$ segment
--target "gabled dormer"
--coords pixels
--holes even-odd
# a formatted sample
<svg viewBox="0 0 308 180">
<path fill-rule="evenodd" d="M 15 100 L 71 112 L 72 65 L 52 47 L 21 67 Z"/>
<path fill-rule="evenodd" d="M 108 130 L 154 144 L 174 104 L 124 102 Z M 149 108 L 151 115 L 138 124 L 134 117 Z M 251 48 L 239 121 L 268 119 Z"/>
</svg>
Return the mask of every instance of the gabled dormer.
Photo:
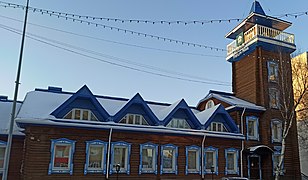
<svg viewBox="0 0 308 180">
<path fill-rule="evenodd" d="M 221 104 L 218 104 L 218 105 L 200 112 L 196 114 L 197 119 L 198 118 L 204 129 L 211 131 L 226 132 L 235 133 L 239 133 L 239 130 L 234 121 L 230 116 L 229 114 Z"/>
<path fill-rule="evenodd" d="M 113 118 L 114 122 L 119 123 L 131 124 L 142 125 L 158 125 L 159 123 L 157 118 L 143 99 L 139 93 L 138 93 L 124 105 L 119 112 L 117 112 Z"/>
<path fill-rule="evenodd" d="M 184 99 L 183 99 L 171 105 L 167 109 L 166 107 L 165 112 L 168 112 L 164 118 L 162 122 L 162 125 L 173 128 L 177 128 L 196 129 L 201 129 L 201 125 L 200 123 L 194 114 L 191 109 L 187 104 Z"/>
<path fill-rule="evenodd" d="M 63 103 L 56 109 L 50 114 L 56 117 L 56 118 L 63 119 L 87 120 L 98 121 L 108 121 L 109 115 L 106 111 L 97 100 L 90 90 L 85 84 L 82 88 L 81 88 Z"/>
</svg>

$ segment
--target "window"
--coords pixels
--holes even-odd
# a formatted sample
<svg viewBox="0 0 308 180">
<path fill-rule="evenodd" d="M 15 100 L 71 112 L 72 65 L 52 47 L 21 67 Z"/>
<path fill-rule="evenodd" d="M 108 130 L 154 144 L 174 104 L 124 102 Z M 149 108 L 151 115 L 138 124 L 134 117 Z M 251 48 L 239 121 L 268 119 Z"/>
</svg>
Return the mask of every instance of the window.
<svg viewBox="0 0 308 180">
<path fill-rule="evenodd" d="M 273 166 L 273 175 L 275 175 L 276 174 L 276 170 L 278 166 L 280 157 L 281 155 L 281 146 L 274 146 L 274 152 L 272 156 Z M 282 162 L 282 166 L 281 170 L 280 175 L 284 175 L 284 162 Z"/>
<path fill-rule="evenodd" d="M 212 166 L 214 168 L 214 172 L 217 176 L 218 172 L 218 149 L 213 147 L 208 147 L 204 149 L 205 155 L 204 154 L 205 160 L 205 172 L 206 174 L 210 174 L 212 173 L 211 170 Z"/>
<path fill-rule="evenodd" d="M 225 175 L 229 174 L 239 174 L 238 161 L 238 150 L 233 148 L 230 148 L 225 150 L 226 167 Z"/>
<path fill-rule="evenodd" d="M 51 163 L 50 161 L 49 167 L 48 174 L 59 173 L 69 173 L 71 176 L 73 172 L 73 157 L 75 145 L 75 141 L 64 138 L 60 138 L 62 139 L 51 140 Z"/>
<path fill-rule="evenodd" d="M 129 124 L 145 125 L 149 125 L 145 119 L 142 115 L 134 114 L 128 114 L 124 116 L 120 121 L 120 123 Z"/>
<path fill-rule="evenodd" d="M 68 119 L 83 120 L 97 121 L 98 120 L 94 114 L 89 110 L 83 109 L 79 109 L 75 108 L 71 110 L 68 114 L 64 116 L 64 119 Z"/>
<path fill-rule="evenodd" d="M 84 172 L 84 174 L 91 173 L 106 173 L 105 161 L 106 157 L 106 146 L 107 146 L 105 142 L 98 140 L 94 140 L 92 141 L 86 141 L 86 162 Z"/>
<path fill-rule="evenodd" d="M 268 80 L 271 82 L 277 82 L 278 80 L 278 66 L 277 62 L 272 61 L 268 61 Z"/>
<path fill-rule="evenodd" d="M 177 164 L 178 148 L 177 146 L 170 144 L 166 144 L 168 145 L 163 145 L 161 148 L 161 174 L 166 173 L 172 173 L 177 174 Z"/>
<path fill-rule="evenodd" d="M 206 109 L 208 109 L 214 107 L 215 105 L 213 100 L 209 100 L 206 104 L 205 110 Z"/>
<path fill-rule="evenodd" d="M 191 129 L 191 128 L 187 121 L 184 119 L 173 118 L 167 125 L 167 127 L 176 128 L 178 128 Z"/>
<path fill-rule="evenodd" d="M 258 122 L 258 118 L 254 116 L 247 116 L 246 119 L 246 123 L 247 139 L 250 140 L 259 140 L 258 126 L 259 126 Z"/>
<path fill-rule="evenodd" d="M 282 122 L 279 120 L 275 119 L 271 121 L 272 137 L 272 142 L 281 142 L 282 140 Z"/>
<path fill-rule="evenodd" d="M 187 175 L 189 173 L 200 173 L 200 147 L 196 146 L 187 146 L 186 149 L 186 169 L 185 174 Z"/>
<path fill-rule="evenodd" d="M 157 174 L 157 162 L 158 146 L 154 144 L 150 143 L 145 143 L 147 144 L 141 144 L 140 147 L 140 161 L 139 174 L 144 173 L 153 173 Z"/>
<path fill-rule="evenodd" d="M 275 88 L 270 88 L 269 91 L 269 102 L 270 108 L 279 108 L 279 93 L 277 89 Z"/>
<path fill-rule="evenodd" d="M 111 154 L 112 158 L 111 163 L 110 174 L 116 172 L 116 166 L 118 165 L 120 166 L 120 170 L 119 173 L 125 173 L 129 174 L 130 172 L 130 164 L 129 162 L 130 158 L 131 144 L 124 142 L 114 142 L 116 143 L 112 143 L 112 150 Z"/>
<path fill-rule="evenodd" d="M 217 122 L 212 122 L 208 128 L 207 129 L 207 130 L 212 131 L 224 132 L 228 132 L 227 128 L 225 127 L 223 123 Z"/>
<path fill-rule="evenodd" d="M 3 169 L 4 165 L 5 152 L 6 148 L 6 142 L 0 140 L 0 173 Z"/>
</svg>

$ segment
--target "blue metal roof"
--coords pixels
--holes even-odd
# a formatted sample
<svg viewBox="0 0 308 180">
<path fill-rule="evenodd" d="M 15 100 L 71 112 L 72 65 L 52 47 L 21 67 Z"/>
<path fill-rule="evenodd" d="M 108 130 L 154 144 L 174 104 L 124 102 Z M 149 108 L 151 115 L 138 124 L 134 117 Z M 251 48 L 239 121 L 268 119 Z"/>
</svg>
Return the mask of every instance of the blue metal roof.
<svg viewBox="0 0 308 180">
<path fill-rule="evenodd" d="M 263 9 L 258 1 L 254 1 L 251 8 L 250 13 L 255 13 L 263 15 L 266 15 Z"/>
</svg>

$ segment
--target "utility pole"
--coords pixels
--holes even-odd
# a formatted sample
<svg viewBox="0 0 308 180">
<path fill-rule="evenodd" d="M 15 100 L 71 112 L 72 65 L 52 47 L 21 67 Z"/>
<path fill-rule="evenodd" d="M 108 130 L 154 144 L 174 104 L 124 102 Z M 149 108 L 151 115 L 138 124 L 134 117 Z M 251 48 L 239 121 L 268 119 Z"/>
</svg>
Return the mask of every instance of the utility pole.
<svg viewBox="0 0 308 180">
<path fill-rule="evenodd" d="M 4 162 L 4 171 L 2 176 L 2 180 L 7 180 L 8 178 L 9 164 L 11 149 L 13 133 L 13 129 L 15 122 L 16 107 L 17 101 L 18 92 L 20 81 L 19 83 L 20 78 L 21 68 L 22 62 L 23 52 L 25 37 L 26 28 L 28 12 L 29 0 L 27 0 L 27 4 L 26 4 L 24 21 L 22 38 L 20 52 L 18 66 L 16 79 L 15 84 L 15 88 L 14 97 L 11 115 L 10 124 L 9 128 L 7 144 L 5 153 Z"/>
</svg>

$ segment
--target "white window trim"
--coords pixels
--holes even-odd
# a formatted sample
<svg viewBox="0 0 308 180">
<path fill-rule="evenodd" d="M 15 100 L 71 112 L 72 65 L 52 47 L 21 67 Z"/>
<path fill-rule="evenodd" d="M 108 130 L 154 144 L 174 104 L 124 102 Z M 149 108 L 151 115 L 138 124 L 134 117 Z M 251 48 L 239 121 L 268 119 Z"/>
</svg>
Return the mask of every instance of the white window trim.
<svg viewBox="0 0 308 180">
<path fill-rule="evenodd" d="M 172 118 L 166 126 L 167 127 L 172 128 L 187 129 L 191 129 L 191 127 L 187 121 L 186 119 L 178 118 Z M 183 121 L 184 127 L 185 128 L 180 128 L 178 127 L 179 121 Z M 177 124 L 177 127 L 173 127 L 172 124 L 174 122 L 178 123 Z"/>
<path fill-rule="evenodd" d="M 72 110 L 67 113 L 64 117 L 65 120 L 67 118 L 65 118 L 71 111 L 72 113 L 72 118 L 70 119 L 75 120 L 83 120 L 94 121 L 94 120 L 91 119 L 91 115 L 93 115 L 95 119 L 95 121 L 99 121 L 98 120 L 97 117 L 95 115 L 92 111 L 88 109 L 74 108 Z M 75 119 L 75 114 L 76 110 L 79 110 L 80 112 L 80 117 L 79 119 Z M 88 117 L 87 119 L 83 119 L 83 113 L 84 111 L 88 111 Z"/>
<path fill-rule="evenodd" d="M 65 138 L 62 138 L 58 139 L 52 139 L 51 142 L 51 160 L 49 166 L 48 174 L 51 175 L 49 174 L 65 173 L 69 173 L 71 176 L 73 173 L 73 156 L 75 149 L 75 142 L 77 141 L 70 140 Z M 55 149 L 56 145 L 66 145 L 70 146 L 69 157 L 68 164 L 68 168 L 54 167 L 55 153 Z"/>
<path fill-rule="evenodd" d="M 106 172 L 106 162 L 105 164 L 106 158 L 106 153 L 107 143 L 100 140 L 95 140 L 91 141 L 86 141 L 86 162 L 84 170 L 84 173 L 85 175 L 89 173 L 101 173 L 105 174 Z M 89 166 L 90 150 L 90 146 L 93 145 L 103 147 L 102 156 L 101 168 L 90 168 Z"/>
<path fill-rule="evenodd" d="M 160 174 L 176 174 L 177 176 L 178 170 L 177 160 L 178 156 L 178 147 L 172 144 L 168 144 L 166 145 L 162 145 L 161 148 L 161 165 L 160 172 L 161 170 Z M 172 167 L 171 169 L 169 168 L 163 168 L 163 150 L 166 149 L 172 149 L 173 151 L 172 163 Z"/>
<path fill-rule="evenodd" d="M 269 95 L 268 93 L 269 97 L 269 106 L 270 108 L 279 109 L 280 103 L 280 99 L 279 90 L 276 88 L 269 88 Z M 272 95 L 271 93 L 275 93 L 276 103 L 275 105 L 272 105 L 271 101 Z"/>
<path fill-rule="evenodd" d="M 151 143 L 147 143 L 143 144 L 140 144 L 140 161 L 139 170 L 139 174 L 146 173 L 152 173 L 157 174 L 157 163 L 158 149 L 158 145 Z M 152 149 L 154 154 L 153 155 L 152 160 L 153 164 L 153 168 L 152 169 L 148 168 L 143 168 L 142 159 L 143 158 L 142 155 L 142 150 L 144 149 Z"/>
<path fill-rule="evenodd" d="M 201 174 L 200 160 L 201 154 L 201 148 L 198 146 L 194 146 L 194 145 L 192 146 L 186 146 L 186 158 L 185 173 L 186 175 L 191 173 L 196 174 Z M 188 169 L 188 153 L 189 151 L 193 151 L 196 152 L 196 169 Z"/>
<path fill-rule="evenodd" d="M 215 104 L 213 100 L 209 100 L 206 104 L 205 109 L 207 109 L 211 108 L 215 106 Z"/>
<path fill-rule="evenodd" d="M 223 123 L 219 122 L 211 122 L 210 126 L 208 126 L 207 130 L 212 131 L 214 131 L 213 128 L 214 130 L 214 125 L 216 130 L 215 131 L 216 132 L 225 132 L 229 132 L 225 125 Z M 218 126 L 220 125 L 221 126 L 221 130 L 219 131 L 218 130 Z"/>
<path fill-rule="evenodd" d="M 259 141 L 259 119 L 255 116 L 246 116 L 246 130 L 247 140 L 255 140 Z M 254 121 L 254 130 L 255 134 L 252 136 L 249 135 L 248 132 L 249 134 L 248 129 L 248 122 L 250 121 Z"/>
<path fill-rule="evenodd" d="M 133 117 L 133 125 L 142 125 L 149 126 L 149 124 L 145 118 L 144 119 L 143 115 L 139 114 L 127 114 L 118 122 L 121 123 L 130 124 L 129 121 L 129 116 L 132 115 Z M 140 117 L 140 121 L 139 124 L 136 124 L 136 117 L 138 116 Z M 146 124 L 141 123 L 143 122 L 143 119 Z M 125 122 L 122 121 L 126 120 L 125 121 Z"/>
<path fill-rule="evenodd" d="M 111 157 L 110 170 L 110 174 L 115 173 L 116 173 L 115 167 L 113 167 L 114 163 L 114 150 L 116 146 L 121 147 L 122 147 L 126 148 L 125 155 L 125 161 L 124 168 L 121 168 L 119 172 L 119 173 L 123 173 L 130 174 L 130 158 L 131 148 L 131 144 L 126 142 L 113 142 L 111 145 Z"/>
<path fill-rule="evenodd" d="M 5 141 L 1 141 L 0 139 L 0 148 L 4 148 L 4 152 L 5 154 L 7 143 Z M 1 168 L 0 169 L 0 174 L 4 171 L 4 167 L 3 167 Z M 5 161 L 5 155 L 4 153 L 3 162 L 4 164 Z"/>
<path fill-rule="evenodd" d="M 214 153 L 214 157 L 213 161 L 214 161 L 213 163 L 214 167 L 214 171 L 213 173 L 217 175 L 218 175 L 218 148 L 212 147 L 211 146 L 209 147 L 204 148 L 204 170 L 205 174 L 212 174 L 211 170 L 206 169 L 206 152 L 210 152 Z"/>
<path fill-rule="evenodd" d="M 278 119 L 272 119 L 271 124 L 271 135 L 272 143 L 281 143 L 282 141 L 282 121 Z M 274 127 L 273 129 L 274 125 L 279 125 L 280 123 L 280 133 L 278 128 L 278 138 L 274 138 L 274 132 L 273 134 Z"/>
<path fill-rule="evenodd" d="M 225 149 L 225 153 L 226 165 L 225 172 L 226 176 L 228 174 L 235 174 L 239 175 L 239 168 L 238 164 L 239 154 L 237 149 L 233 148 L 227 148 L 229 149 Z M 234 169 L 232 170 L 228 170 L 228 161 L 227 154 L 230 153 L 234 154 Z"/>
</svg>

